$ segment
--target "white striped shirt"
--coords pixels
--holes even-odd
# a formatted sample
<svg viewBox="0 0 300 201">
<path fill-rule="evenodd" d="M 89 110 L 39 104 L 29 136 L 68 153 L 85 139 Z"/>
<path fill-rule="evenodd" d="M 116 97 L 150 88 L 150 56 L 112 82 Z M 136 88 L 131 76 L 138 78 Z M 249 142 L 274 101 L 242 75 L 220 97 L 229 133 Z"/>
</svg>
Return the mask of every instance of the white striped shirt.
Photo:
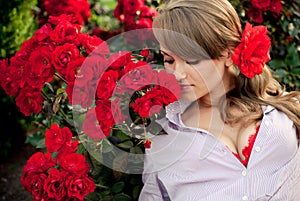
<svg viewBox="0 0 300 201">
<path fill-rule="evenodd" d="M 168 134 L 164 135 L 153 136 L 151 148 L 146 150 L 143 178 L 144 186 L 139 197 L 139 201 L 160 201 L 164 200 L 179 201 L 286 201 L 300 201 L 300 153 L 296 136 L 296 130 L 292 121 L 282 112 L 270 106 L 263 106 L 263 117 L 258 134 L 253 147 L 247 167 L 242 164 L 223 143 L 203 129 L 187 127 L 181 122 L 180 115 L 182 106 L 179 101 L 169 106 L 167 113 L 167 117 L 159 122 Z"/>
</svg>

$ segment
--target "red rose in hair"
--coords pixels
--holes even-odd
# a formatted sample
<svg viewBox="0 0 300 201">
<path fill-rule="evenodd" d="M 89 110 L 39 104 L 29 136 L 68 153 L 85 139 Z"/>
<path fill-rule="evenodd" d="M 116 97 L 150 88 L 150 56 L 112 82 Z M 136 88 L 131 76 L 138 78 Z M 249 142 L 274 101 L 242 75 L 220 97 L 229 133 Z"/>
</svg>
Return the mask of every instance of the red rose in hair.
<svg viewBox="0 0 300 201">
<path fill-rule="evenodd" d="M 80 55 L 79 51 L 75 45 L 74 44 L 66 43 L 62 46 L 57 46 L 52 54 L 53 56 L 53 63 L 55 67 L 62 76 L 65 77 L 66 71 L 65 73 L 68 63 L 76 59 Z"/>
<path fill-rule="evenodd" d="M 91 178 L 90 178 L 86 176 L 81 176 L 73 175 L 75 176 L 70 176 L 66 179 L 65 184 L 65 185 L 67 189 L 67 195 L 70 197 L 75 197 L 79 199 L 80 200 L 84 200 L 84 197 L 95 190 L 96 186 Z"/>
<path fill-rule="evenodd" d="M 29 88 L 31 87 L 26 87 L 22 89 L 18 95 L 15 100 L 16 101 L 16 105 L 20 108 L 20 110 L 25 116 L 29 116 L 31 113 L 38 114 L 42 109 L 41 103 L 42 104 L 44 100 L 39 90 L 40 89 Z"/>
<path fill-rule="evenodd" d="M 28 174 L 23 174 L 20 179 L 21 182 L 26 191 L 30 192 L 35 198 L 41 198 L 44 192 L 44 183 L 47 177 L 48 176 L 44 173 L 30 173 Z"/>
<path fill-rule="evenodd" d="M 70 153 L 60 157 L 59 162 L 60 166 L 62 170 L 72 174 L 83 175 L 87 174 L 89 170 L 89 166 L 85 159 L 85 158 L 83 155 L 75 153 Z"/>
<path fill-rule="evenodd" d="M 245 29 L 243 33 L 241 42 L 236 48 L 232 56 L 233 63 L 239 67 L 241 73 L 245 75 L 247 78 L 251 78 L 258 74 L 262 73 L 265 63 L 270 60 L 269 49 L 271 44 L 270 39 L 267 35 L 267 28 L 264 26 L 260 26 L 252 27 L 252 24 L 246 23 Z"/>
<path fill-rule="evenodd" d="M 58 201 L 63 199 L 67 192 L 66 192 L 67 190 L 64 184 L 65 180 L 67 176 L 65 172 L 61 172 L 55 168 L 54 168 L 49 171 L 49 175 L 45 181 L 44 185 L 44 189 L 46 193 L 47 192 L 49 198 L 53 198 Z"/>
<path fill-rule="evenodd" d="M 65 127 L 61 129 L 58 124 L 52 124 L 50 128 L 45 133 L 45 137 L 46 137 L 45 141 L 46 147 L 48 152 L 52 153 L 53 152 L 59 151 L 66 143 L 70 142 L 72 138 L 72 134 L 69 128 L 67 127 Z"/>
<path fill-rule="evenodd" d="M 32 172 L 44 172 L 48 170 L 50 168 L 55 166 L 56 165 L 56 161 L 52 158 L 50 153 L 47 153 L 45 154 L 41 152 L 36 152 L 31 156 L 24 167 L 23 172 L 23 174 L 29 171 Z"/>
</svg>

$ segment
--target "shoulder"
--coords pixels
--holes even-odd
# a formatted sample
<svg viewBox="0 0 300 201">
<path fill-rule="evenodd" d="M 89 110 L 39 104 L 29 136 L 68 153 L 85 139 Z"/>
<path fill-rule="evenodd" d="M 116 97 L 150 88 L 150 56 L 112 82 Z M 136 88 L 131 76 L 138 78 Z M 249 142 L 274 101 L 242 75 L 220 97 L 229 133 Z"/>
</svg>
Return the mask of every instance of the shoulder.
<svg viewBox="0 0 300 201">
<path fill-rule="evenodd" d="M 272 106 L 268 105 L 266 106 L 262 106 L 263 114 L 264 114 L 264 118 L 267 118 L 270 122 L 280 126 L 285 125 L 292 125 L 293 123 L 293 121 L 289 118 L 287 114 L 280 110 Z"/>
</svg>

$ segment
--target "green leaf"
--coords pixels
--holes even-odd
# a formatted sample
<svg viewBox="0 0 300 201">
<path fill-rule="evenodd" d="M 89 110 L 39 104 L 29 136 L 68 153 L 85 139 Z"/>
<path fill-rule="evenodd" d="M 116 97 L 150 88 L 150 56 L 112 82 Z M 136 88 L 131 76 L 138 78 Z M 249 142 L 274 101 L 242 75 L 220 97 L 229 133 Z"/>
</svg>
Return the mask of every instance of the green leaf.
<svg viewBox="0 0 300 201">
<path fill-rule="evenodd" d="M 274 69 L 282 68 L 286 65 L 285 64 L 283 60 L 275 59 L 273 60 L 272 60 L 269 62 L 268 63 L 269 66 Z"/>
<path fill-rule="evenodd" d="M 115 183 L 112 187 L 112 192 L 117 194 L 118 193 L 119 193 L 123 190 L 125 186 L 125 182 L 122 181 L 120 182 Z"/>
<path fill-rule="evenodd" d="M 120 148 L 127 149 L 131 149 L 129 148 L 133 147 L 133 142 L 128 140 L 128 141 L 123 142 L 118 144 L 117 146 Z"/>
<path fill-rule="evenodd" d="M 140 186 L 135 186 L 133 189 L 132 193 L 133 199 L 137 200 L 140 194 L 142 187 Z"/>
<path fill-rule="evenodd" d="M 131 197 L 123 193 L 119 194 L 118 194 L 113 197 L 113 201 L 131 201 L 132 200 Z"/>
<path fill-rule="evenodd" d="M 32 135 L 31 135 L 26 138 L 25 143 L 28 143 L 34 146 L 34 147 L 41 146 L 43 143 L 44 145 L 45 136 L 43 134 L 39 134 L 37 133 Z"/>
<path fill-rule="evenodd" d="M 103 153 L 107 153 L 112 151 L 113 150 L 113 146 L 115 145 L 112 145 L 106 138 L 102 140 L 101 147 L 101 152 Z"/>
<path fill-rule="evenodd" d="M 300 74 L 300 67 L 294 67 L 296 68 L 292 68 L 291 73 L 291 74 L 295 76 L 299 76 Z"/>
</svg>

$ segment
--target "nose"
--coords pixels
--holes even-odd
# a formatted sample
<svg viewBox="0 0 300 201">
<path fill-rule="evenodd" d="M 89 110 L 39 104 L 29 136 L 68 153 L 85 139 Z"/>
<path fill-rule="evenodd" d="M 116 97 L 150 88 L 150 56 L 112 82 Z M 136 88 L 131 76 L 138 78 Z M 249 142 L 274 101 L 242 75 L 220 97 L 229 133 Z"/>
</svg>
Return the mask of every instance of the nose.
<svg viewBox="0 0 300 201">
<path fill-rule="evenodd" d="M 175 76 L 178 82 L 179 81 L 184 80 L 187 76 L 184 66 L 185 65 L 181 63 L 177 63 L 175 66 L 174 72 L 173 73 Z"/>
</svg>

